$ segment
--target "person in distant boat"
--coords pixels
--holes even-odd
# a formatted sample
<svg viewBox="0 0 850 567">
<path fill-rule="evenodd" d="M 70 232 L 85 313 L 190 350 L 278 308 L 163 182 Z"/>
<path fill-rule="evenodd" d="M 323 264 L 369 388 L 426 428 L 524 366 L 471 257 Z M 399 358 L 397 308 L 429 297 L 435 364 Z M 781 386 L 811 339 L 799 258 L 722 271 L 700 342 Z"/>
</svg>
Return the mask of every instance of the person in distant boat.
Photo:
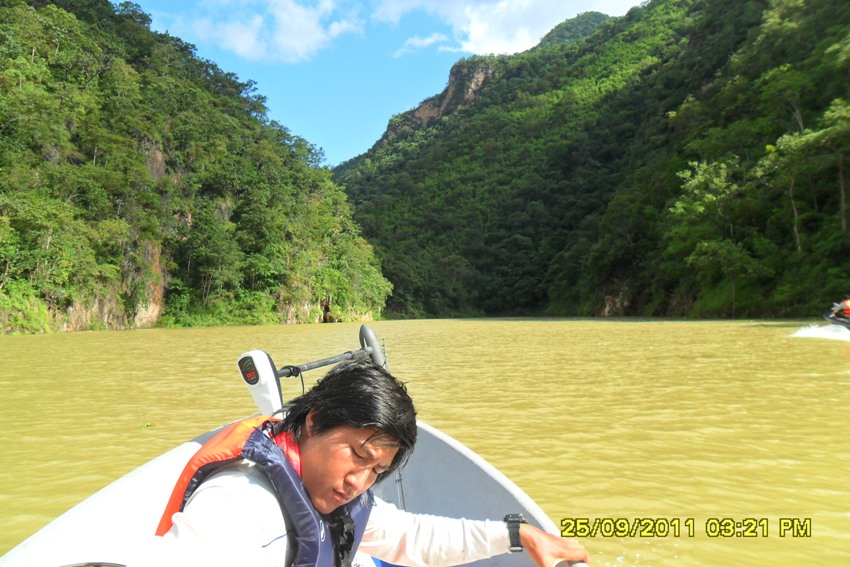
<svg viewBox="0 0 850 567">
<path fill-rule="evenodd" d="M 850 319 L 850 294 L 845 294 L 843 300 L 839 303 L 834 303 L 831 314 L 833 317 L 838 316 L 846 319 Z"/>
<path fill-rule="evenodd" d="M 250 418 L 230 425 L 205 443 L 186 467 L 176 485 L 151 544 L 140 554 L 144 559 L 130 567 L 173 565 L 221 565 L 346 567 L 375 559 L 398 565 L 454 565 L 484 559 L 507 552 L 525 550 L 537 566 L 550 567 L 562 560 L 590 562 L 587 551 L 575 540 L 558 537 L 507 515 L 504 521 L 475 521 L 408 513 L 372 495 L 371 486 L 405 464 L 414 447 L 417 433 L 415 408 L 403 384 L 385 370 L 367 361 L 340 363 L 306 393 L 283 407 L 283 418 Z"/>
</svg>

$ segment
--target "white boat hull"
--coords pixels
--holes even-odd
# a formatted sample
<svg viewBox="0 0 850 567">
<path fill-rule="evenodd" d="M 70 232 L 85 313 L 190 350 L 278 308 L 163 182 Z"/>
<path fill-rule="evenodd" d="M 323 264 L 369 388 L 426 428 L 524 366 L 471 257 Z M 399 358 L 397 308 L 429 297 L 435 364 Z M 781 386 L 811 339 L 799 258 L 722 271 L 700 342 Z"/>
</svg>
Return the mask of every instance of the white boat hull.
<svg viewBox="0 0 850 567">
<path fill-rule="evenodd" d="M 142 466 L 104 488 L 68 511 L 0 558 L 0 567 L 58 567 L 78 564 L 103 565 L 132 563 L 134 550 L 153 534 L 176 481 L 186 462 L 214 432 L 210 432 L 194 440 L 183 444 Z M 436 429 L 420 422 L 416 448 L 408 464 L 401 472 L 401 481 L 390 477 L 373 489 L 378 496 L 412 512 L 473 519 L 500 519 L 508 512 L 523 513 L 530 523 L 557 535 L 556 527 L 535 502 L 504 475 L 467 447 Z M 528 564 L 528 559 L 520 554 L 506 554 L 475 564 L 498 566 Z"/>
</svg>

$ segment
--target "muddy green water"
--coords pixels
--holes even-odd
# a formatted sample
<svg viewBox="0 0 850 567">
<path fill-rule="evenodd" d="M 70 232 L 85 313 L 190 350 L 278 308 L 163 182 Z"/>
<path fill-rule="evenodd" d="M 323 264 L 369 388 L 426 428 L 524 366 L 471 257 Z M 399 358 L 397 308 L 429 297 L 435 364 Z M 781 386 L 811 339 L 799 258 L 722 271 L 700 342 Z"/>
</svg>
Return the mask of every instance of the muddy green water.
<svg viewBox="0 0 850 567">
<path fill-rule="evenodd" d="M 656 565 L 848 565 L 850 554 L 850 338 L 825 328 L 800 330 L 809 322 L 695 322 L 564 320 L 435 320 L 372 323 L 387 349 L 391 370 L 407 382 L 421 417 L 476 450 L 532 496 L 559 526 L 564 518 L 586 518 L 597 534 L 581 538 L 597 566 Z M 235 361 L 241 353 L 258 347 L 270 353 L 278 365 L 303 362 L 356 348 L 358 324 L 106 332 L 0 337 L 0 555 L 95 490 L 186 439 L 254 411 L 250 397 L 236 373 Z M 656 519 L 650 530 L 644 522 L 635 535 L 615 533 L 643 518 Z M 300 382 L 283 384 L 288 397 L 300 393 Z M 757 537 L 749 537 L 722 518 L 729 518 Z M 564 528 L 582 530 L 581 523 L 566 522 Z M 307 374 L 308 387 L 323 371 Z"/>
</svg>

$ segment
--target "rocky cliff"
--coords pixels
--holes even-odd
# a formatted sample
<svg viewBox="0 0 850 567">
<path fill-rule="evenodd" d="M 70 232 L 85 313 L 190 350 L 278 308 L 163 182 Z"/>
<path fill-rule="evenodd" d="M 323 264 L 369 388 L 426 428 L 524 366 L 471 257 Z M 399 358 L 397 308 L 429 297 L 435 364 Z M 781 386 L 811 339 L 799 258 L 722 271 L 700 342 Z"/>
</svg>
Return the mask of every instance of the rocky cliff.
<svg viewBox="0 0 850 567">
<path fill-rule="evenodd" d="M 386 131 L 376 145 L 391 143 L 405 136 L 413 130 L 425 128 L 445 117 L 472 103 L 491 79 L 498 74 L 497 59 L 490 57 L 474 57 L 457 62 L 451 69 L 447 86 L 440 94 L 425 100 L 413 109 L 394 116 L 390 121 Z"/>
</svg>

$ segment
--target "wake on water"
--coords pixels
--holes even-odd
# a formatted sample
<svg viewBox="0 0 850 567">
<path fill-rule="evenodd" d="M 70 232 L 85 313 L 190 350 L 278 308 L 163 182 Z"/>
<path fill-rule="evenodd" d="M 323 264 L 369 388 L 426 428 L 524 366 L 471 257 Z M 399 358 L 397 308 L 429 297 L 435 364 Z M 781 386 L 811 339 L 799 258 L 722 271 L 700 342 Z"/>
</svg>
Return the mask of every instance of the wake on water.
<svg viewBox="0 0 850 567">
<path fill-rule="evenodd" d="M 832 324 L 822 325 L 814 324 L 809 326 L 798 329 L 792 336 L 796 337 L 829 339 L 846 341 L 850 342 L 850 330 L 838 325 Z"/>
</svg>

